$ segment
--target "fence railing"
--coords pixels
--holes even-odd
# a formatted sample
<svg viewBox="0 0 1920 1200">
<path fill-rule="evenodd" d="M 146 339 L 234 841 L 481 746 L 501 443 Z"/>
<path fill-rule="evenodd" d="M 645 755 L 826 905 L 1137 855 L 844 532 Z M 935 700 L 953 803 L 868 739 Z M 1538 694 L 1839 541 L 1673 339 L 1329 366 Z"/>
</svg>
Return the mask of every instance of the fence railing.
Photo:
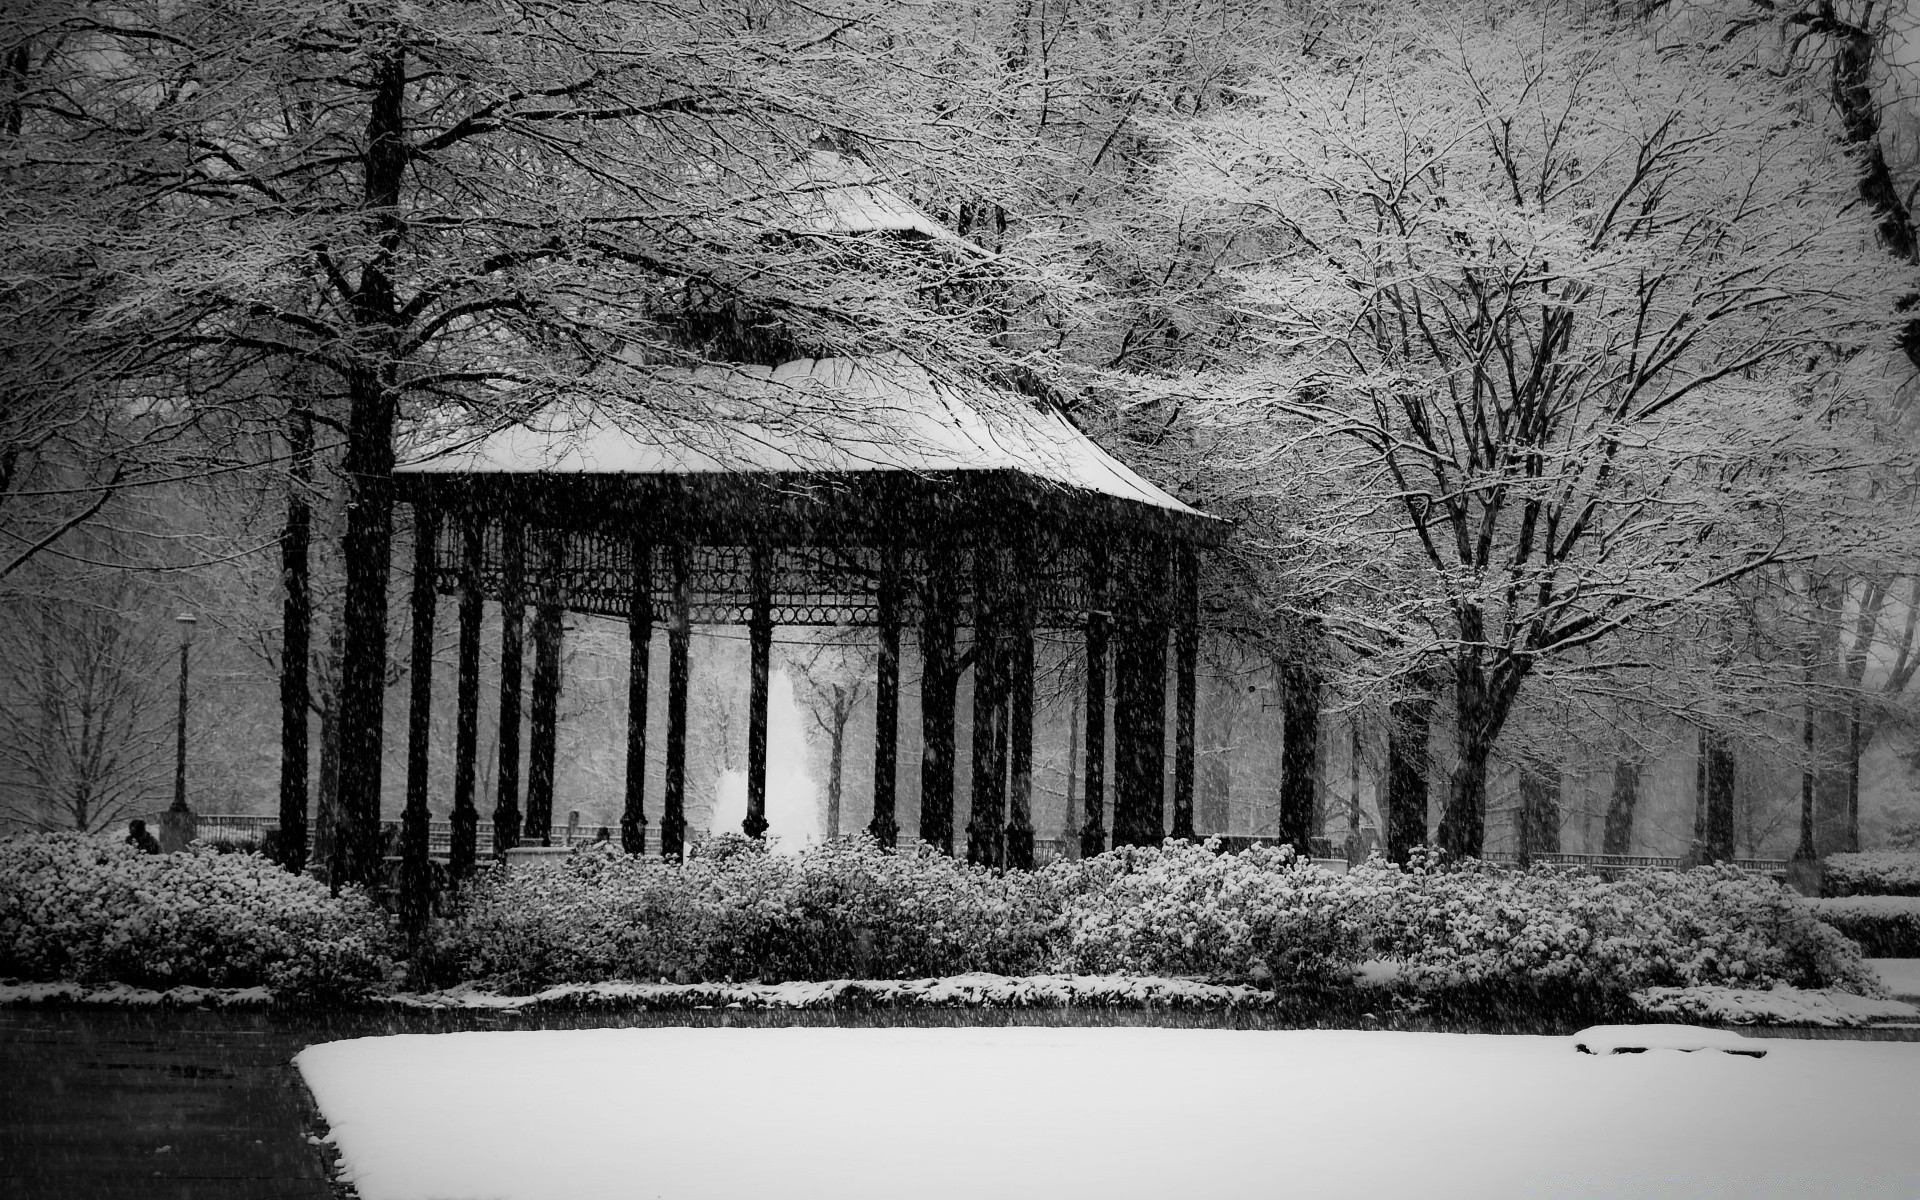
<svg viewBox="0 0 1920 1200">
<path fill-rule="evenodd" d="M 254 814 L 195 814 L 196 836 L 203 841 L 258 846 L 279 824 L 277 816 Z M 1608 872 L 1636 869 L 1679 870 L 1683 860 L 1677 856 L 1562 853 L 1538 853 L 1531 857 L 1536 864 L 1567 865 Z M 557 848 L 589 844 L 599 839 L 600 826 L 584 824 L 555 827 L 548 841 Z M 443 859 L 451 852 L 451 821 L 435 819 L 429 823 L 429 854 Z M 1734 864 L 1744 870 L 1783 877 L 1789 864 L 1787 859 L 1735 857 Z M 1067 839 L 1035 839 L 1034 864 L 1042 867 L 1067 855 Z M 1277 845 L 1281 839 L 1262 836 L 1233 835 L 1221 837 L 1222 849 L 1235 853 L 1256 844 Z M 483 818 L 476 830 L 476 854 L 483 859 L 494 855 L 495 839 L 492 824 Z M 1485 859 L 1509 865 L 1517 861 L 1517 855 L 1509 851 L 1486 852 Z M 649 848 L 657 854 L 657 830 L 648 828 Z M 1332 857 L 1316 844 L 1315 857 Z M 148 823 L 158 826 L 159 814 L 151 815 Z M 397 838 L 398 822 L 387 822 Z M 618 832 L 609 832 L 614 841 Z"/>
</svg>

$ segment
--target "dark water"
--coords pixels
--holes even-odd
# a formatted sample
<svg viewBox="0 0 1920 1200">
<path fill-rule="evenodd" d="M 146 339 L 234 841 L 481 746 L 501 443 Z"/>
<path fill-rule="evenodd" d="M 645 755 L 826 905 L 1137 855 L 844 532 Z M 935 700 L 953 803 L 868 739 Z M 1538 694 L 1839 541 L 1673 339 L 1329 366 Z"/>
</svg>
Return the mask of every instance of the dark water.
<svg viewBox="0 0 1920 1200">
<path fill-rule="evenodd" d="M 535 1014 L 145 1010 L 49 1007 L 0 1009 L 0 1196 L 13 1200 L 326 1198 L 331 1197 L 323 1149 L 307 1142 L 318 1120 L 289 1060 L 312 1043 L 372 1035 L 482 1029 L 678 1026 L 1152 1026 L 1266 1029 L 1315 1025 L 1268 1011 L 1233 1013 L 1089 1009 L 779 1012 L 716 1009 L 673 1013 L 583 1012 Z M 1323 1024 L 1344 1027 L 1483 1033 L 1572 1033 L 1572 1022 L 1469 1022 L 1385 1013 Z M 1770 1031 L 1774 1035 L 1920 1040 L 1920 1028 L 1861 1031 Z"/>
</svg>

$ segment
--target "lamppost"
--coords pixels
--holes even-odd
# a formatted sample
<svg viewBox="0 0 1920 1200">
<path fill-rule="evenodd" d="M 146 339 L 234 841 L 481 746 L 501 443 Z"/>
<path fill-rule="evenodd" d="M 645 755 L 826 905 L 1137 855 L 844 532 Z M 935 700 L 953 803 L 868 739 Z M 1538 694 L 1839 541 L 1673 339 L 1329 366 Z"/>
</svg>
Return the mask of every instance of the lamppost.
<svg viewBox="0 0 1920 1200">
<path fill-rule="evenodd" d="M 176 767 L 173 803 L 163 816 L 160 838 L 162 851 L 169 852 L 183 849 L 196 835 L 195 819 L 186 801 L 186 725 L 189 678 L 189 650 L 197 624 L 194 614 L 182 612 L 176 619 L 180 629 L 180 667 L 176 735 Z"/>
</svg>

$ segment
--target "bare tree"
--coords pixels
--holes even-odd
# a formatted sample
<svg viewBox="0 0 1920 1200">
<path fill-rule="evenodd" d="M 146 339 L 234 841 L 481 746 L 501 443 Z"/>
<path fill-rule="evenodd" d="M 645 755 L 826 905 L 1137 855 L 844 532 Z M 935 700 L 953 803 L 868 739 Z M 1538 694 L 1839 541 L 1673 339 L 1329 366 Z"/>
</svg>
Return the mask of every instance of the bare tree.
<svg viewBox="0 0 1920 1200">
<path fill-rule="evenodd" d="M 7 619 L 0 624 L 1 656 L 11 667 L 0 684 L 0 760 L 11 779 L 0 805 L 9 819 L 37 828 L 97 832 L 132 815 L 144 814 L 166 793 L 174 713 L 165 669 L 170 658 L 156 636 L 113 605 L 79 605 L 66 601 L 19 600 L 8 605 Z"/>
</svg>

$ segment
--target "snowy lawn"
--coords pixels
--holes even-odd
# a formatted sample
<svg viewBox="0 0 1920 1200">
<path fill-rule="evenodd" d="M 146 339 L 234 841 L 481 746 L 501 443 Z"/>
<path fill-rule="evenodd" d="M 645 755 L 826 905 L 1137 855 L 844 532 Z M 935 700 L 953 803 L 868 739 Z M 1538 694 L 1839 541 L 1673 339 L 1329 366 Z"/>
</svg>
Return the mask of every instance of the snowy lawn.
<svg viewBox="0 0 1920 1200">
<path fill-rule="evenodd" d="M 1920 1196 L 1920 1044 L 1766 1039 L 1764 1059 L 1713 1052 L 1579 1053 L 1575 1038 L 1335 1031 L 1246 1031 L 1090 1028 L 828 1029 L 650 1028 L 405 1035 L 319 1044 L 296 1057 L 362 1200 L 588 1200 L 599 1197 L 965 1200 L 1279 1197 L 1700 1196 Z"/>
<path fill-rule="evenodd" d="M 1882 958 L 1868 960 L 1888 988 L 1897 996 L 1920 996 L 1920 958 Z"/>
</svg>

